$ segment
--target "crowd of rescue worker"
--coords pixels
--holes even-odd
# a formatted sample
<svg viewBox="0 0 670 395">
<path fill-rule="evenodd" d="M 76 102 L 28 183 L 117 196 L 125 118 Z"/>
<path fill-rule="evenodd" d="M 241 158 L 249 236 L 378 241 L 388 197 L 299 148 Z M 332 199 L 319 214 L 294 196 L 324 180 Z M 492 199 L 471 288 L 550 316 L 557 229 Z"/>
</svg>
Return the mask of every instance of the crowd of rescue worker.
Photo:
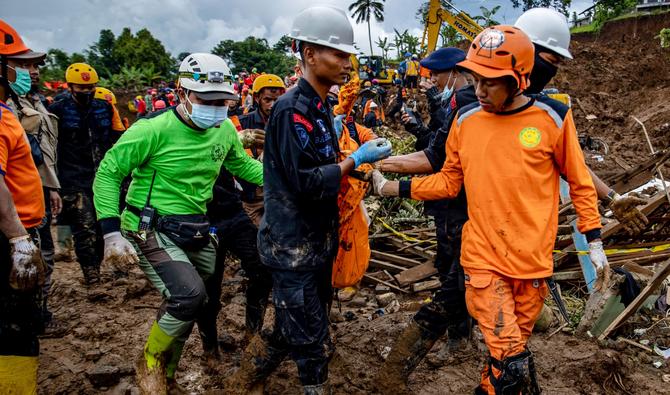
<svg viewBox="0 0 670 395">
<path fill-rule="evenodd" d="M 315 5 L 296 14 L 290 34 L 298 64 L 285 78 L 253 69 L 233 75 L 227 63 L 215 54 L 191 53 L 182 60 L 175 82 L 153 87 L 127 104 L 138 116 L 132 125 L 120 117 L 114 93 L 98 86 L 97 71 L 85 63 L 72 63 L 65 73 L 67 89 L 51 99 L 43 96 L 39 70 L 47 55 L 29 49 L 9 23 L 0 23 L 0 392 L 35 393 L 40 336 L 61 337 L 69 328 L 48 310 L 56 246 L 71 237 L 85 287 L 94 288 L 111 273 L 122 276 L 139 267 L 163 298 L 136 364 L 136 382 L 142 394 L 184 394 L 177 375 L 182 349 L 197 322 L 207 372 L 222 374 L 217 326 L 226 256 L 236 256 L 246 277 L 245 339 L 239 368 L 224 380 L 224 393 L 263 393 L 263 383 L 286 357 L 294 360 L 305 394 L 329 394 L 328 365 L 336 349 L 328 325 L 333 289 L 343 289 L 350 298 L 368 267 L 370 219 L 362 202 L 366 194 L 424 200 L 426 213 L 434 218 L 438 242 L 435 264 L 442 285 L 404 328 L 383 365 L 369 367 L 378 371 L 374 384 L 380 393 L 409 393 L 408 377 L 440 338 L 447 336 L 446 352 L 457 358 L 477 325 L 490 352 L 479 383 L 472 383 L 476 394 L 540 394 L 533 355 L 527 343 L 548 291 L 546 281 L 553 274 L 552 249 L 557 230 L 559 182 L 566 182 L 597 273 L 596 292 L 608 287 L 610 271 L 601 239 L 600 199 L 633 234 L 644 229 L 647 220 L 637 207 L 646 201 L 618 195 L 586 167 L 569 105 L 542 93 L 559 68 L 571 59 L 569 27 L 563 14 L 539 7 L 525 12 L 513 25 L 487 27 L 466 50 L 441 48 L 422 59 L 408 53 L 400 68 L 393 99 L 375 79 L 352 77 L 353 29 L 343 9 Z M 387 118 L 397 118 L 416 139 L 414 153 L 393 157 L 391 143 L 377 134 Z M 416 108 L 417 95 L 425 95 L 431 119 L 425 124 Z M 274 306 L 273 331 L 262 331 L 268 303 Z M 423 174 L 403 181 L 389 181 L 382 173 Z"/>
</svg>

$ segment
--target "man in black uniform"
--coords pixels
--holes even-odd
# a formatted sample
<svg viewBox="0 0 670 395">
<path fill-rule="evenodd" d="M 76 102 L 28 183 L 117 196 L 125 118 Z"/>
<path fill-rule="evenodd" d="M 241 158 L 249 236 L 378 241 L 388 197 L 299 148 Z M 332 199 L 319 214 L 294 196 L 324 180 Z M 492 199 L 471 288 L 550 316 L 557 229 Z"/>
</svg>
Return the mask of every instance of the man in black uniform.
<svg viewBox="0 0 670 395">
<path fill-rule="evenodd" d="M 329 335 L 328 307 L 332 293 L 331 272 L 338 245 L 338 215 L 337 196 L 342 177 L 363 163 L 371 163 L 388 157 L 392 149 L 385 139 L 373 140 L 363 145 L 345 160 L 337 164 L 339 150 L 326 95 L 331 86 L 344 84 L 351 73 L 350 54 L 355 52 L 352 27 L 344 10 L 325 6 L 315 6 L 305 10 L 296 16 L 290 36 L 294 40 L 293 47 L 300 55 L 304 75 L 296 88 L 288 91 L 275 104 L 267 126 L 264 153 L 265 216 L 261 222 L 258 239 L 262 262 L 270 269 L 273 279 L 273 301 L 275 308 L 275 330 L 269 339 L 254 336 L 242 359 L 240 368 L 225 384 L 226 393 L 245 393 L 271 373 L 288 353 L 296 363 L 305 394 L 328 394 L 328 364 L 334 348 Z"/>
</svg>

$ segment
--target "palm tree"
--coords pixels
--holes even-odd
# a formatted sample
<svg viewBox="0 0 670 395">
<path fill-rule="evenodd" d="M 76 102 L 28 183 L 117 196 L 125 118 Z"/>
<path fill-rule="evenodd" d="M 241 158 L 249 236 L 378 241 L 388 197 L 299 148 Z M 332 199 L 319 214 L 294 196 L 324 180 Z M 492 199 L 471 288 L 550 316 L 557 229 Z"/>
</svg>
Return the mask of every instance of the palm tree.
<svg viewBox="0 0 670 395">
<path fill-rule="evenodd" d="M 479 22 L 481 21 L 485 22 L 482 24 L 486 27 L 492 26 L 501 24 L 492 17 L 498 12 L 501 7 L 502 6 L 498 5 L 489 10 L 485 6 L 480 6 L 480 8 L 482 15 L 473 17 L 473 19 Z"/>
<path fill-rule="evenodd" d="M 367 22 L 371 57 L 373 54 L 370 19 L 373 15 L 376 22 L 384 22 L 384 0 L 379 1 L 367 0 L 357 0 L 352 3 L 347 9 L 352 12 L 352 17 L 356 19 L 356 23 L 360 23 Z"/>
<path fill-rule="evenodd" d="M 387 60 L 389 50 L 393 48 L 393 44 L 387 40 L 389 39 L 385 37 L 384 38 L 380 37 L 378 37 L 377 41 L 374 43 L 381 49 L 382 53 L 383 60 Z"/>
<path fill-rule="evenodd" d="M 405 51 L 403 50 L 405 49 L 404 38 L 408 33 L 408 31 L 406 28 L 404 32 L 400 33 L 398 30 L 394 28 L 394 34 L 395 32 L 394 41 L 394 45 L 397 50 L 398 54 L 397 58 L 402 59 L 404 55 Z"/>
</svg>

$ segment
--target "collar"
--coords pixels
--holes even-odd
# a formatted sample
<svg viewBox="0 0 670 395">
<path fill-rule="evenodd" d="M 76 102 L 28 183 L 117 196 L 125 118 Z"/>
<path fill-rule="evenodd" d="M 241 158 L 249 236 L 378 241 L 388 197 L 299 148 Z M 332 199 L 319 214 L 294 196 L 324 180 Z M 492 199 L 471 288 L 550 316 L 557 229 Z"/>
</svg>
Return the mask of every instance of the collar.
<svg viewBox="0 0 670 395">
<path fill-rule="evenodd" d="M 330 113 L 330 107 L 327 103 L 323 103 L 317 93 L 311 85 L 306 79 L 302 78 L 298 81 L 298 86 L 301 90 L 301 94 L 310 100 L 311 105 L 321 113 Z"/>
</svg>

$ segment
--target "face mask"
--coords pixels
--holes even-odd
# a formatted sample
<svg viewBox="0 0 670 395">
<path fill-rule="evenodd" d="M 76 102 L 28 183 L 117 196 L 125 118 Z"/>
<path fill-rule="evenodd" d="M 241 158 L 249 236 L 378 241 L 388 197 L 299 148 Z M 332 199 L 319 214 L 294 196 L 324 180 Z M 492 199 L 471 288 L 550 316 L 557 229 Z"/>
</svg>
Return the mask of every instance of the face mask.
<svg viewBox="0 0 670 395">
<path fill-rule="evenodd" d="M 192 103 L 186 95 L 186 99 L 191 105 L 192 109 L 189 115 L 192 122 L 201 129 L 208 129 L 219 125 L 227 119 L 228 107 L 226 106 L 212 106 Z"/>
<path fill-rule="evenodd" d="M 31 80 L 29 71 L 25 69 L 16 67 L 18 68 L 14 68 L 16 75 L 16 81 L 9 84 L 12 90 L 19 96 L 24 96 L 30 91 L 31 87 Z"/>
<path fill-rule="evenodd" d="M 537 53 L 535 55 L 535 62 L 530 75 L 530 81 L 531 83 L 529 88 L 525 90 L 525 93 L 535 94 L 539 94 L 546 86 L 556 74 L 558 70 L 557 66 L 550 63 L 545 60 Z"/>
<path fill-rule="evenodd" d="M 447 81 L 447 84 L 444 89 L 442 93 L 442 97 L 441 99 L 442 101 L 446 101 L 451 97 L 454 92 L 454 90 L 456 82 L 456 77 L 454 80 L 450 88 L 448 85 L 448 83 L 452 76 L 453 71 L 451 71 Z"/>
<path fill-rule="evenodd" d="M 93 99 L 95 92 L 72 92 L 72 94 L 74 98 L 78 104 L 84 106 L 88 106 L 91 102 Z"/>
</svg>

